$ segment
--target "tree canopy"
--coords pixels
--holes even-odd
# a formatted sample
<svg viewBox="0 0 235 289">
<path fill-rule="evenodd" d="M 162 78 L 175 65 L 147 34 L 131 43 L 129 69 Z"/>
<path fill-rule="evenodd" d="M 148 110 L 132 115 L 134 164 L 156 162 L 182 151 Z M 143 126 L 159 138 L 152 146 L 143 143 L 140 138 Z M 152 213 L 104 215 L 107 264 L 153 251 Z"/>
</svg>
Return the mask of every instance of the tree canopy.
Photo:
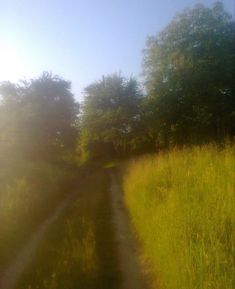
<svg viewBox="0 0 235 289">
<path fill-rule="evenodd" d="M 114 156 L 131 153 L 129 151 L 136 149 L 142 137 L 137 131 L 139 131 L 140 116 L 140 107 L 142 96 L 137 82 L 134 78 L 127 79 L 117 74 L 112 75 L 108 75 L 101 80 L 93 83 L 85 89 L 85 94 L 84 101 L 82 105 L 81 124 L 81 134 L 78 149 L 81 157 L 84 161 L 89 158 L 94 159 L 105 155 Z"/>
<path fill-rule="evenodd" d="M 2 83 L 0 87 L 1 100 L 0 113 L 0 133 L 1 148 L 10 151 L 16 151 L 30 157 L 45 157 L 49 158 L 57 152 L 70 148 L 75 145 L 76 133 L 75 123 L 78 111 L 78 107 L 70 90 L 70 82 L 64 80 L 57 76 L 44 72 L 41 77 L 27 81 L 23 81 L 18 84 L 7 82 Z"/>
<path fill-rule="evenodd" d="M 146 48 L 144 52 L 144 67 L 145 81 L 148 97 L 148 121 L 150 129 L 154 131 L 158 144 L 195 142 L 199 139 L 202 141 L 221 138 L 227 135 L 235 135 L 235 84 L 234 80 L 235 70 L 235 26 L 230 15 L 225 11 L 221 2 L 216 2 L 211 9 L 200 4 L 177 15 L 163 31 L 156 36 L 148 39 Z"/>
</svg>

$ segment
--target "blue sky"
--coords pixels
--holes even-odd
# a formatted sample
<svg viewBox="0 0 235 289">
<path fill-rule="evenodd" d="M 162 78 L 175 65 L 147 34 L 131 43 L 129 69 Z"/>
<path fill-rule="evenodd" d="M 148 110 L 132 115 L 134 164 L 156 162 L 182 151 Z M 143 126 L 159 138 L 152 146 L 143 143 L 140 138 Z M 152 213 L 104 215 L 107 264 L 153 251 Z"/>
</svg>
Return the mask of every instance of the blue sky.
<svg viewBox="0 0 235 289">
<path fill-rule="evenodd" d="M 59 75 L 66 79 L 72 81 L 72 90 L 79 101 L 82 97 L 82 92 L 85 86 L 109 73 L 120 72 L 125 76 L 132 76 L 139 77 L 141 72 L 142 56 L 142 50 L 144 49 L 147 36 L 154 35 L 163 29 L 176 13 L 199 2 L 210 5 L 215 1 L 211 0 L 198 1 L 193 0 L 73 0 L 0 0 L 0 81 L 5 80 L 16 81 L 20 78 L 31 78 L 39 76 L 43 70 L 47 70 Z M 223 0 L 226 10 L 233 14 L 234 0 Z"/>
</svg>

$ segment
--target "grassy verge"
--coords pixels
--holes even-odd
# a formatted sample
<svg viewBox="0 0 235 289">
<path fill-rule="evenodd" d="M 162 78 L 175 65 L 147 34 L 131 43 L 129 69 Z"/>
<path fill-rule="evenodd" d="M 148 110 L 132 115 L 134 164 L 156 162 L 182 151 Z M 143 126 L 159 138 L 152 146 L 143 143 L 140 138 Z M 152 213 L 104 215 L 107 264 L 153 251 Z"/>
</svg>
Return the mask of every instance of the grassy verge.
<svg viewBox="0 0 235 289">
<path fill-rule="evenodd" d="M 234 257 L 235 251 L 234 237 L 235 219 L 234 210 L 235 174 L 235 148 L 230 146 L 223 149 L 210 146 L 199 148 L 176 150 L 155 156 L 147 156 L 132 162 L 124 169 L 123 185 L 126 203 L 131 215 L 132 221 L 143 245 L 143 249 L 152 267 L 156 282 L 161 288 L 174 289 L 232 289 L 235 285 L 234 281 L 235 271 Z"/>
<path fill-rule="evenodd" d="M 110 203 L 108 190 L 109 188 L 109 180 L 107 175 L 103 170 L 97 173 L 91 172 L 81 180 L 79 180 L 78 197 L 76 201 L 72 203 L 60 217 L 52 226 L 37 252 L 29 268 L 18 284 L 17 289 L 35 288 L 46 289 L 74 288 L 89 289 L 115 289 L 120 288 L 120 275 L 117 266 L 116 246 L 114 238 L 113 228 L 110 217 L 111 213 Z"/>
<path fill-rule="evenodd" d="M 39 225 L 50 213 L 67 193 L 71 191 L 74 184 L 74 174 L 66 167 L 41 162 L 33 163 L 22 160 L 15 160 L 13 161 L 5 161 L 0 168 L 0 274 L 12 260 L 25 241 L 29 238 Z"/>
</svg>

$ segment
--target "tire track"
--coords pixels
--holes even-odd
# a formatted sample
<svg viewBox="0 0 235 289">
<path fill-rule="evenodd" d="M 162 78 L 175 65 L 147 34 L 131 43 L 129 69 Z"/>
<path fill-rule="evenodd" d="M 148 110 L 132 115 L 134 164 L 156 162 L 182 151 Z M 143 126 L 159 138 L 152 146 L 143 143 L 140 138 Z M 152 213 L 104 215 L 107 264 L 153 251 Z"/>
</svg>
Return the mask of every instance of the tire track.
<svg viewBox="0 0 235 289">
<path fill-rule="evenodd" d="M 119 289 L 145 289 L 149 288 L 145 277 L 141 269 L 140 263 L 138 259 L 137 252 L 137 246 L 135 238 L 131 229 L 130 224 L 129 218 L 124 204 L 122 191 L 119 186 L 114 172 L 110 172 L 111 183 L 111 187 L 110 189 L 112 206 L 113 216 L 113 221 L 116 231 L 116 239 L 118 247 L 119 263 L 120 270 L 122 274 L 122 287 Z"/>
<path fill-rule="evenodd" d="M 29 240 L 23 247 L 18 254 L 14 260 L 5 271 L 2 276 L 0 280 L 0 289 L 13 289 L 19 279 L 23 273 L 29 265 L 34 255 L 34 254 L 43 238 L 48 229 L 57 219 L 66 208 L 70 204 L 74 197 L 75 197 L 76 193 L 71 194 L 57 206 L 52 215 L 42 223 L 38 230 L 32 236 Z"/>
</svg>

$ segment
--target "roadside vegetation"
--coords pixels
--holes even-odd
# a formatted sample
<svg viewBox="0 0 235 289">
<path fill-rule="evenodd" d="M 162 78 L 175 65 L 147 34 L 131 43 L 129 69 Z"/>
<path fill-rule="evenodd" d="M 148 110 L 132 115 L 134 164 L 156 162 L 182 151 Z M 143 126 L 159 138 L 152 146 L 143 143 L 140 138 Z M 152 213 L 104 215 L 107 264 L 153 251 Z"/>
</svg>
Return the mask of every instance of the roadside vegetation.
<svg viewBox="0 0 235 289">
<path fill-rule="evenodd" d="M 1 95 L 0 110 L 0 231 L 0 276 L 25 242 L 58 204 L 74 187 L 77 171 L 69 155 L 72 151 L 76 136 L 74 124 L 77 107 L 69 90 L 69 83 L 48 73 L 44 73 L 40 78 L 18 84 L 14 84 L 7 82 L 2 83 L 0 90 Z"/>
<path fill-rule="evenodd" d="M 16 254 L 21 248 L 23 243 L 28 240 L 34 231 L 38 228 L 39 224 L 45 220 L 55 208 L 58 203 L 73 189 L 75 182 L 75 175 L 73 171 L 50 164 L 41 162 L 36 164 L 20 160 L 15 164 L 8 164 L 10 167 L 5 166 L 1 168 L 0 208 L 0 257 L 0 273 L 10 263 Z"/>
<path fill-rule="evenodd" d="M 126 202 L 135 230 L 141 241 L 145 256 L 150 263 L 155 279 L 155 288 L 179 289 L 183 288 L 214 289 L 230 289 L 234 288 L 235 265 L 234 260 L 235 253 L 234 246 L 234 238 L 235 218 L 234 214 L 235 202 L 234 192 L 235 188 L 235 147 L 228 145 L 221 149 L 212 145 L 208 146 L 197 147 L 178 150 L 174 149 L 169 152 L 144 157 L 134 160 L 123 169 L 123 188 Z M 156 288 L 157 284 L 161 286 Z"/>
<path fill-rule="evenodd" d="M 79 180 L 79 187 L 77 190 L 77 197 L 55 223 L 45 238 L 33 259 L 30 267 L 22 277 L 16 289 L 34 288 L 47 289 L 62 288 L 116 289 L 120 288 L 120 275 L 118 267 L 116 245 L 114 235 L 114 229 L 110 218 L 111 214 L 111 206 L 109 198 L 109 181 L 108 174 L 104 171 L 100 170 L 99 172 L 93 171 Z"/>
</svg>

